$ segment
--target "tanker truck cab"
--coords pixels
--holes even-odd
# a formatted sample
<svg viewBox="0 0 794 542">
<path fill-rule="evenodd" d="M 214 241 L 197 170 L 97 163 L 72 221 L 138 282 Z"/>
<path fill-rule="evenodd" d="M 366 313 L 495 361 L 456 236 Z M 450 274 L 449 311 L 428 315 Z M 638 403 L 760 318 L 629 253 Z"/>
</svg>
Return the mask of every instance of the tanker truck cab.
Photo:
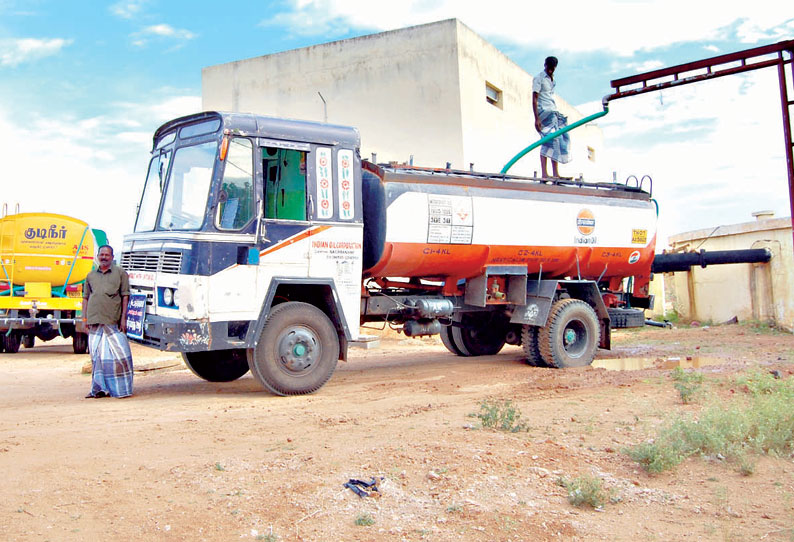
<svg viewBox="0 0 794 542">
<path fill-rule="evenodd" d="M 359 134 L 354 128 L 241 114 L 206 112 L 169 121 L 154 134 L 152 155 L 137 214 L 134 232 L 125 236 L 121 262 L 130 275 L 131 295 L 127 332 L 132 340 L 158 349 L 181 352 L 188 367 L 200 378 L 217 382 L 236 380 L 251 369 L 254 376 L 269 391 L 282 395 L 314 392 L 330 378 L 338 359 L 345 359 L 348 344 L 358 338 L 361 291 L 363 218 L 361 200 Z"/>
</svg>

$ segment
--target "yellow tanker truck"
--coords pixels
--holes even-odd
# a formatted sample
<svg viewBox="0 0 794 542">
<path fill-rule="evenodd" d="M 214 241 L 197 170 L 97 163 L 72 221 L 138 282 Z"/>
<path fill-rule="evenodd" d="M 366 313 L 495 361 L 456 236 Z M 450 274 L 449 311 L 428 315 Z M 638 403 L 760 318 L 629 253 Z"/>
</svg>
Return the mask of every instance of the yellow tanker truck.
<svg viewBox="0 0 794 542">
<path fill-rule="evenodd" d="M 81 319 L 82 289 L 86 277 L 93 267 L 95 247 L 106 243 L 106 235 L 100 230 L 93 230 L 82 220 L 62 215 L 47 213 L 20 213 L 0 217 L 0 351 L 16 353 L 21 345 L 32 348 L 36 338 L 47 341 L 59 336 L 72 337 L 74 353 L 85 353 L 87 349 L 87 333 Z"/>
</svg>

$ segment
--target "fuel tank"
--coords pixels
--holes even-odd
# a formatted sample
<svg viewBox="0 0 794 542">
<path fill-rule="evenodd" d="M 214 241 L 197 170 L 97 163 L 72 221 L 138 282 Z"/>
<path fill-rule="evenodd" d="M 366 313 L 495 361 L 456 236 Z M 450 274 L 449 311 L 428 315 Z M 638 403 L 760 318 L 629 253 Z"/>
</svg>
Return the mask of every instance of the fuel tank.
<svg viewBox="0 0 794 542">
<path fill-rule="evenodd" d="M 543 183 L 536 179 L 487 175 L 414 168 L 387 168 L 363 162 L 364 254 L 364 277 L 466 278 L 480 275 L 486 266 L 526 266 L 529 276 L 542 272 L 544 278 L 566 277 L 592 279 L 648 275 L 654 256 L 657 208 L 649 193 L 622 184 L 565 182 Z"/>
<path fill-rule="evenodd" d="M 47 213 L 21 213 L 0 218 L 0 261 L 2 265 L 0 272 L 0 289 L 7 289 L 9 281 L 15 285 L 22 285 L 28 282 L 49 282 L 53 287 L 64 285 L 68 277 L 69 285 L 82 281 L 92 269 L 94 254 L 94 236 L 86 223 L 78 219 L 62 215 Z"/>
</svg>

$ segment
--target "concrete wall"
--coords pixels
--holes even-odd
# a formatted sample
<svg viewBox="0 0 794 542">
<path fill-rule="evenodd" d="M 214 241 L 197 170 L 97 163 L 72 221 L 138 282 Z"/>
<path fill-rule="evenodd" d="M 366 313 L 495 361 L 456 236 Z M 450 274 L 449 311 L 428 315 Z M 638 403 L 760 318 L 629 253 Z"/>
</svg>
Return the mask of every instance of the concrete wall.
<svg viewBox="0 0 794 542">
<path fill-rule="evenodd" d="M 362 157 L 369 158 L 376 152 L 378 162 L 407 162 L 413 154 L 415 166 L 442 167 L 449 161 L 454 169 L 468 169 L 471 162 L 477 171 L 498 171 L 518 152 L 537 139 L 531 107 L 532 76 L 459 21 L 452 19 L 438 22 L 208 67 L 202 70 L 202 105 L 205 110 L 225 110 L 321 121 L 325 118 L 320 92 L 327 102 L 327 122 L 357 126 L 362 136 Z M 579 128 L 573 132 L 574 162 L 561 168 L 561 175 L 576 176 L 583 172 L 588 180 L 608 180 L 606 173 L 595 177 L 595 163 L 587 159 L 587 145 L 597 150 L 603 145 L 600 129 L 592 126 Z M 530 175 L 540 170 L 538 150 L 515 164 L 510 173 Z M 486 81 L 501 90 L 503 99 L 500 108 L 486 101 Z M 559 97 L 558 104 L 571 123 L 582 116 Z"/>
<path fill-rule="evenodd" d="M 735 316 L 741 321 L 746 320 L 771 321 L 781 327 L 794 331 L 794 255 L 792 249 L 792 231 L 790 218 L 762 218 L 753 222 L 718 227 L 716 233 L 713 228 L 684 233 L 670 237 L 669 244 L 673 250 L 729 250 L 759 248 L 768 248 L 772 254 L 772 260 L 766 264 L 735 264 L 693 268 L 689 271 L 665 275 L 668 286 L 667 302 L 683 318 L 718 323 L 726 321 Z"/>
<path fill-rule="evenodd" d="M 416 165 L 441 166 L 450 160 L 459 168 L 463 164 L 456 35 L 457 21 L 449 21 L 345 40 L 210 67 L 202 69 L 202 105 L 204 110 L 226 110 L 319 121 L 325 121 L 320 92 L 327 102 L 327 122 L 358 127 L 362 139 L 361 156 L 368 159 L 374 151 L 379 162 L 408 160 L 413 153 Z"/>
</svg>

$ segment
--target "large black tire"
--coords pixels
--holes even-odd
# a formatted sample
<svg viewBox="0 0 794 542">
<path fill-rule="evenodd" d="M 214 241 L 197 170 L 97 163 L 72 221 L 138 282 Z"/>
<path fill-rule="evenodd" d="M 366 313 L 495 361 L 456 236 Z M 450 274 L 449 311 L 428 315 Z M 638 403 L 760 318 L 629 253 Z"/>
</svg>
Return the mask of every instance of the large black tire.
<svg viewBox="0 0 794 542">
<path fill-rule="evenodd" d="M 539 367 L 546 367 L 548 366 L 543 359 L 539 349 L 538 338 L 538 332 L 540 328 L 536 326 L 524 325 L 522 331 L 522 346 L 525 356 L 526 363 L 532 366 Z"/>
<path fill-rule="evenodd" d="M 464 314 L 460 324 L 464 327 L 452 327 L 452 336 L 454 344 L 459 348 L 464 356 L 471 356 L 494 355 L 501 351 L 505 344 L 509 321 L 502 313 L 490 312 Z"/>
<path fill-rule="evenodd" d="M 88 350 L 88 334 L 79 332 L 75 332 L 72 338 L 73 353 L 78 354 L 85 354 Z"/>
<path fill-rule="evenodd" d="M 29 333 L 22 336 L 22 345 L 27 349 L 31 349 L 34 347 L 35 343 L 35 335 Z"/>
<path fill-rule="evenodd" d="M 245 349 L 229 349 L 223 350 L 183 353 L 182 358 L 189 369 L 198 377 L 211 382 L 230 382 L 238 379 L 247 373 L 249 368 Z"/>
<path fill-rule="evenodd" d="M 452 325 L 448 326 L 442 326 L 441 330 L 440 335 L 442 342 L 447 349 L 452 353 L 458 356 L 464 356 L 462 351 L 454 341 L 452 334 Z"/>
<path fill-rule="evenodd" d="M 610 318 L 610 328 L 624 328 L 643 327 L 645 324 L 645 313 L 643 309 L 609 308 L 608 311 Z"/>
<path fill-rule="evenodd" d="M 339 339 L 336 329 L 326 314 L 313 305 L 300 302 L 288 302 L 276 306 L 271 312 L 260 335 L 256 348 L 247 350 L 249 367 L 256 380 L 272 393 L 283 396 L 312 393 L 324 385 L 330 378 L 336 367 L 340 352 Z"/>
<path fill-rule="evenodd" d="M 4 348 L 5 352 L 10 353 L 18 353 L 21 343 L 21 339 L 22 335 L 17 331 L 11 331 L 10 334 L 3 333 L 2 337 L 3 337 Z"/>
<path fill-rule="evenodd" d="M 540 353 L 544 361 L 551 366 L 559 368 L 580 367 L 590 365 L 594 359 L 600 339 L 600 327 L 598 319 L 592 307 L 584 301 L 573 299 L 563 299 L 555 302 L 551 309 L 547 325 L 538 331 L 538 342 Z"/>
</svg>

